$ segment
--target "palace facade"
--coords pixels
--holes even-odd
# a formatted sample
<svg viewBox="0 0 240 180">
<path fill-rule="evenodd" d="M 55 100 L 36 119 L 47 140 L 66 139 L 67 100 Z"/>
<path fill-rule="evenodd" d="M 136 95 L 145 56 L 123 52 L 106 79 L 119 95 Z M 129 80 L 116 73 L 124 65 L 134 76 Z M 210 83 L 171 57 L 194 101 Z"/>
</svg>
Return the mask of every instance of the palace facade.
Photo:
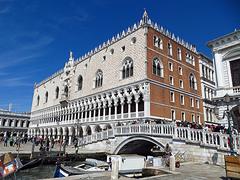
<svg viewBox="0 0 240 180">
<path fill-rule="evenodd" d="M 0 109 L 0 135 L 1 137 L 6 136 L 4 137 L 17 136 L 25 136 L 27 133 L 30 121 L 30 113 L 17 113 L 6 110 Z"/>
<path fill-rule="evenodd" d="M 70 51 L 70 56 L 63 69 L 57 72 L 45 80 L 35 85 L 32 105 L 31 122 L 28 134 L 31 136 L 39 135 L 45 137 L 64 138 L 68 138 L 70 144 L 73 137 L 89 135 L 117 125 L 140 122 L 145 121 L 149 122 L 153 121 L 158 122 L 187 121 L 202 124 L 204 120 L 203 117 L 203 110 L 202 95 L 199 65 L 199 56 L 194 46 L 177 37 L 172 33 L 157 24 L 152 22 L 145 11 L 140 21 L 127 29 L 118 34 L 89 52 L 80 58 L 75 59 Z"/>
</svg>

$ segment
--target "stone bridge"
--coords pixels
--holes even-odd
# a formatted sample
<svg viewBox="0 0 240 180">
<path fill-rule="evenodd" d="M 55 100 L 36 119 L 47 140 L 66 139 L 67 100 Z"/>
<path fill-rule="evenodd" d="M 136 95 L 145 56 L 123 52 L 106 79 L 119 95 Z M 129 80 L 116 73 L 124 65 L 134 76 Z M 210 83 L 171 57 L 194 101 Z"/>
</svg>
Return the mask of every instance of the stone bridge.
<svg viewBox="0 0 240 180">
<path fill-rule="evenodd" d="M 151 149 L 156 145 L 159 149 L 163 149 L 168 142 L 172 148 L 174 155 L 178 152 L 183 153 L 185 160 L 189 160 L 207 162 L 205 161 L 211 162 L 215 161 L 219 164 L 224 164 L 224 155 L 229 153 L 230 148 L 229 145 L 229 136 L 230 135 L 216 132 L 211 132 L 207 130 L 201 129 L 194 129 L 186 127 L 178 127 L 173 124 L 132 124 L 134 125 L 120 126 L 116 126 L 111 129 L 108 129 L 104 131 L 95 133 L 84 137 L 79 141 L 79 145 L 86 149 L 99 151 L 103 151 L 110 154 L 115 154 L 134 153 L 138 154 L 149 155 L 152 153 Z M 233 145 L 234 151 L 239 154 L 240 144 L 239 135 L 233 135 Z"/>
</svg>

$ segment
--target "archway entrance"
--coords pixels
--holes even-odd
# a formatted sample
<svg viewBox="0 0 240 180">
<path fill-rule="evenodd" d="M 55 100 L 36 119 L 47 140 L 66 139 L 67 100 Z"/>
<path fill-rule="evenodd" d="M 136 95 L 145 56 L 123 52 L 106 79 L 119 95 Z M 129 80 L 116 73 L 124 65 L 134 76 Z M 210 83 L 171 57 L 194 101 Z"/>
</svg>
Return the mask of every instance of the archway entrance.
<svg viewBox="0 0 240 180">
<path fill-rule="evenodd" d="M 158 149 L 163 151 L 164 147 L 164 145 L 153 139 L 149 137 L 137 136 L 139 137 L 132 137 L 125 140 L 117 146 L 117 147 L 114 152 L 114 154 L 135 154 L 147 156 L 150 155 L 155 155 L 155 152 L 154 154 L 153 149 Z"/>
</svg>

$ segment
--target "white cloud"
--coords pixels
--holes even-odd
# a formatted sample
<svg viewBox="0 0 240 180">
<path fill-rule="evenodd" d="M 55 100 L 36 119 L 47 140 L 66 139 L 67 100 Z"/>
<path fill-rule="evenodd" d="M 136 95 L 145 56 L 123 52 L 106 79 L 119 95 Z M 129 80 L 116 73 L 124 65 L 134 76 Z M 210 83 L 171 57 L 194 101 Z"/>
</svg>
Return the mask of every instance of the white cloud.
<svg viewBox="0 0 240 180">
<path fill-rule="evenodd" d="M 33 86 L 33 83 L 28 82 L 27 79 L 29 77 L 12 77 L 14 78 L 10 78 L 0 79 L 0 80 L 1 87 L 12 87 L 27 86 Z"/>
</svg>

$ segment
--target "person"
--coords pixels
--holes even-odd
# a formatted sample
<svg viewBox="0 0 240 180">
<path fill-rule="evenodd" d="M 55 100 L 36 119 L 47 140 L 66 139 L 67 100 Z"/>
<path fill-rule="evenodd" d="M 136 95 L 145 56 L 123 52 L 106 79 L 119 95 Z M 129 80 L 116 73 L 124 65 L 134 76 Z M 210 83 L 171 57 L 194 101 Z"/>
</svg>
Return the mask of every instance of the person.
<svg viewBox="0 0 240 180">
<path fill-rule="evenodd" d="M 51 139 L 51 147 L 53 150 L 55 142 L 53 136 Z"/>
<path fill-rule="evenodd" d="M 166 154 L 167 155 L 171 156 L 172 154 L 172 150 L 168 143 L 167 143 L 164 150 Z"/>
<path fill-rule="evenodd" d="M 20 147 L 20 145 L 21 141 L 20 143 L 21 139 L 18 137 L 17 136 L 16 143 L 16 151 L 19 151 Z"/>
<path fill-rule="evenodd" d="M 78 141 L 76 137 L 74 140 L 74 141 L 75 154 L 79 153 L 78 152 Z"/>
<path fill-rule="evenodd" d="M 4 147 L 7 147 L 8 139 L 8 137 L 6 135 L 4 138 Z"/>
<path fill-rule="evenodd" d="M 109 163 L 108 161 L 109 166 L 109 170 L 112 170 L 112 160 L 110 156 L 109 158 Z"/>
<path fill-rule="evenodd" d="M 66 152 L 67 140 L 66 138 L 65 141 L 64 139 L 62 145 L 63 147 L 63 151 L 65 155 Z"/>
<path fill-rule="evenodd" d="M 49 138 L 47 138 L 45 143 L 46 149 L 46 151 L 49 151 L 50 142 Z"/>
<path fill-rule="evenodd" d="M 168 143 L 167 143 L 164 149 L 165 154 L 164 157 L 165 165 L 168 166 L 170 165 L 170 156 L 172 155 L 172 151 L 171 148 Z"/>
</svg>

